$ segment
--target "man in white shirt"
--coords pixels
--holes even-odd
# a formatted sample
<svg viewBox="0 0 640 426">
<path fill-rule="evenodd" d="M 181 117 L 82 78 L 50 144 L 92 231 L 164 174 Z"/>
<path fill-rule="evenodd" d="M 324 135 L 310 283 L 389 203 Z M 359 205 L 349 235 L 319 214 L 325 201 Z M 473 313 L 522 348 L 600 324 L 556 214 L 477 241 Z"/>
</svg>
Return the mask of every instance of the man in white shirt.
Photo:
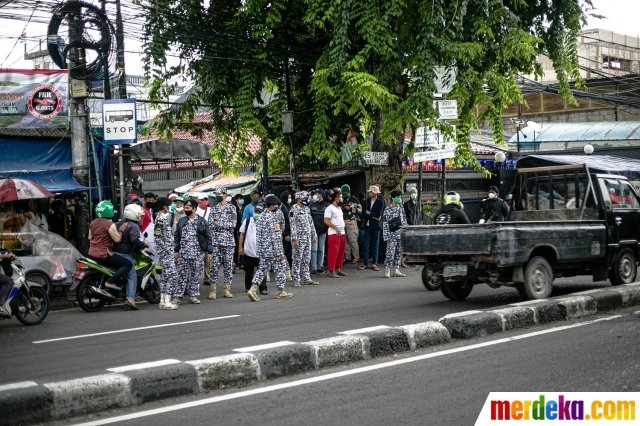
<svg viewBox="0 0 640 426">
<path fill-rule="evenodd" d="M 328 227 L 327 246 L 327 264 L 329 271 L 329 277 L 334 278 L 348 275 L 342 269 L 343 262 L 346 243 L 345 224 L 342 210 L 340 206 L 343 200 L 342 192 L 339 190 L 333 192 L 329 197 L 330 205 L 325 209 L 324 216 L 324 224 Z"/>
<path fill-rule="evenodd" d="M 248 293 L 251 292 L 250 299 L 253 300 L 252 296 L 259 301 L 259 298 L 256 293 L 257 289 L 252 288 L 252 281 L 255 271 L 259 264 L 259 259 L 257 251 L 256 238 L 256 220 L 264 210 L 266 206 L 262 202 L 254 205 L 254 213 L 243 221 L 240 227 L 239 232 L 238 255 L 243 256 L 245 268 L 245 288 Z M 260 294 L 267 295 L 266 277 L 264 278 L 259 287 Z"/>
</svg>

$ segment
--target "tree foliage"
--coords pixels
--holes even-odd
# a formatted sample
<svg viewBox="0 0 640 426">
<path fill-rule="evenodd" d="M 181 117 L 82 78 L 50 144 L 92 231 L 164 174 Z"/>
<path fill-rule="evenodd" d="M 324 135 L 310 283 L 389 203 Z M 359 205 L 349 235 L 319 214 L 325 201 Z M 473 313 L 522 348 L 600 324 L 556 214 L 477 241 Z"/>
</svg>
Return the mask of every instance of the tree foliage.
<svg viewBox="0 0 640 426">
<path fill-rule="evenodd" d="M 542 71 L 535 58 L 542 52 L 552 59 L 562 94 L 572 100 L 568 82 L 579 78 L 576 39 L 585 18 L 583 7 L 591 6 L 591 0 L 212 0 L 205 11 L 200 0 L 155 0 L 149 3 L 145 40 L 146 64 L 154 100 L 165 100 L 170 89 L 166 82 L 180 75 L 196 84 L 184 103 L 163 115 L 156 125 L 165 133 L 178 122 L 186 123 L 203 105 L 213 113 L 212 127 L 220 139 L 211 152 L 214 159 L 228 169 L 254 159 L 245 151 L 250 134 L 259 135 L 277 155 L 271 157 L 278 167 L 286 168 L 289 149 L 282 135 L 281 114 L 286 109 L 294 110 L 296 160 L 309 164 L 337 161 L 350 124 L 356 130 L 360 142 L 372 134 L 372 149 L 390 151 L 396 169 L 401 163 L 403 133 L 424 123 L 435 125 L 437 116 L 432 104 L 436 66 L 457 67 L 457 81 L 448 98 L 457 99 L 459 108 L 457 162 L 475 162 L 469 147 L 469 134 L 482 120 L 490 120 L 498 143 L 502 142 L 501 111 L 509 104 L 523 100 L 516 77 L 518 73 L 540 75 Z"/>
</svg>

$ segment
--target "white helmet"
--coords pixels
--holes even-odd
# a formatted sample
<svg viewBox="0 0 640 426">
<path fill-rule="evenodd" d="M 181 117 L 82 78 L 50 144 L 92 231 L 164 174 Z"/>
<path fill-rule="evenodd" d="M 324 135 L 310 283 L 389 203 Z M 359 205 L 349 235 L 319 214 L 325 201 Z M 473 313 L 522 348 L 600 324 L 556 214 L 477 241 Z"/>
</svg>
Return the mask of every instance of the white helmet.
<svg viewBox="0 0 640 426">
<path fill-rule="evenodd" d="M 139 222 L 144 213 L 142 207 L 136 204 L 129 204 L 125 206 L 124 211 L 124 215 L 125 219 L 131 220 L 137 222 Z"/>
</svg>

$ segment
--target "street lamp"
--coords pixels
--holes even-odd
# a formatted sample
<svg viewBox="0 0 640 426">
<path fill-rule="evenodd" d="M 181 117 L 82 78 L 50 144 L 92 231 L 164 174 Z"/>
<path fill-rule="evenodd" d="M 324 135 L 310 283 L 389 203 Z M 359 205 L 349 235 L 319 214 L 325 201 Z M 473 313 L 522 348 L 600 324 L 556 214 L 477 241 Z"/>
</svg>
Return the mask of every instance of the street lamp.
<svg viewBox="0 0 640 426">
<path fill-rule="evenodd" d="M 516 133 L 517 139 L 516 138 L 517 147 L 517 152 L 520 153 L 520 139 L 521 125 L 525 123 L 522 119 L 518 117 L 519 118 L 511 118 L 510 120 L 516 125 L 517 129 L 517 135 Z"/>
<path fill-rule="evenodd" d="M 282 123 L 283 133 L 289 138 L 290 152 L 291 150 L 290 165 L 291 175 L 292 187 L 295 191 L 299 190 L 298 183 L 298 179 L 295 164 L 294 152 L 293 143 L 293 139 L 292 135 L 294 131 L 293 118 L 293 111 L 283 111 L 282 114 Z"/>
<path fill-rule="evenodd" d="M 501 188 L 502 183 L 501 176 L 501 170 L 503 162 L 506 160 L 506 156 L 504 152 L 502 151 L 497 151 L 494 156 L 495 161 L 498 163 L 498 179 L 499 184 L 498 186 L 500 190 Z"/>
<path fill-rule="evenodd" d="M 593 145 L 589 144 L 586 144 L 583 149 L 585 154 L 587 155 L 591 155 L 594 151 L 594 149 Z"/>
</svg>

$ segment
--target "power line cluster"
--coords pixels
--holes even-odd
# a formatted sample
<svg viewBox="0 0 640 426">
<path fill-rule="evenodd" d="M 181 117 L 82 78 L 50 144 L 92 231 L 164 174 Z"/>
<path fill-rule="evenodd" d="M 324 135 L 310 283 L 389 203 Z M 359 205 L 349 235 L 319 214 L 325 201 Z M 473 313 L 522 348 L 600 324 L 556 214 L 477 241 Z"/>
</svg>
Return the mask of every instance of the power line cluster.
<svg viewBox="0 0 640 426">
<path fill-rule="evenodd" d="M 582 57 L 578 57 L 583 61 L 597 63 L 593 66 L 581 65 L 581 69 L 604 78 L 623 87 L 610 92 L 595 92 L 572 88 L 575 97 L 599 99 L 619 105 L 640 108 L 640 97 L 635 95 L 640 88 L 640 75 L 631 75 L 621 76 L 597 67 L 601 60 Z M 206 19 L 206 11 L 202 8 L 202 18 L 189 21 L 190 32 L 181 35 L 182 40 L 222 45 L 226 45 L 229 52 L 250 50 L 261 43 L 245 36 L 236 28 L 230 27 L 231 32 L 216 31 Z M 139 3 L 132 0 L 121 0 L 121 7 L 125 38 L 130 41 L 142 41 L 146 39 L 145 26 L 148 15 L 152 13 L 161 16 L 170 25 L 180 21 L 179 13 L 169 10 L 160 10 L 153 5 L 153 1 L 149 0 Z M 14 0 L 10 5 L 0 8 L 0 18 L 29 23 L 29 22 L 48 24 L 51 18 L 53 10 L 61 4 L 59 0 Z M 523 93 L 542 92 L 559 93 L 559 85 L 552 83 L 541 83 L 521 76 L 521 86 Z M 311 60 L 320 53 L 312 48 L 272 43 L 268 48 L 277 53 L 292 53 L 296 48 L 300 54 L 308 54 Z M 257 62 L 272 66 L 266 59 L 240 57 L 230 54 L 227 56 L 204 56 L 203 59 L 219 59 L 241 61 L 248 63 Z M 115 17 L 115 0 L 85 0 L 86 2 L 105 9 L 108 16 Z M 623 44 L 599 38 L 588 33 L 580 36 L 606 46 L 614 46 L 631 50 L 640 50 Z M 4 34 L 0 28 L 0 39 L 15 40 L 13 51 L 22 35 Z M 181 55 L 170 52 L 164 52 L 169 57 L 177 58 Z M 136 50 L 124 50 L 128 53 L 144 53 Z M 26 36 L 29 41 L 39 38 Z"/>
</svg>

